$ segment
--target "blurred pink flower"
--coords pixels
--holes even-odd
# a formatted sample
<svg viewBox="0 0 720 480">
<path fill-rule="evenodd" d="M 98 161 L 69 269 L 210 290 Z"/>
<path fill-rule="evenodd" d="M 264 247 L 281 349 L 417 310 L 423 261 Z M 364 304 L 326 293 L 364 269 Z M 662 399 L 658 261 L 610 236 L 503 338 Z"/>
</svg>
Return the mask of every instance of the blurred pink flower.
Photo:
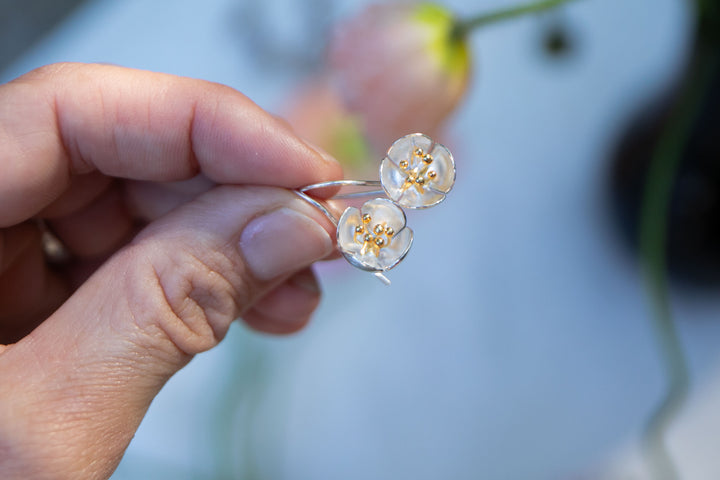
<svg viewBox="0 0 720 480">
<path fill-rule="evenodd" d="M 288 100 L 282 114 L 300 136 L 322 148 L 340 161 L 350 178 L 365 178 L 368 174 L 376 173 L 378 160 L 368 144 L 362 131 L 360 118 L 348 111 L 327 77 L 319 77 L 312 80 L 294 92 Z"/>
<path fill-rule="evenodd" d="M 370 142 L 377 151 L 384 151 L 395 140 L 409 133 L 420 132 L 436 137 L 444 121 L 457 105 L 466 89 L 470 72 L 470 59 L 465 38 L 453 36 L 454 18 L 448 10 L 438 5 L 424 3 L 414 4 L 374 5 L 338 26 L 330 43 L 329 58 L 333 78 L 346 107 L 357 116 Z"/>
</svg>

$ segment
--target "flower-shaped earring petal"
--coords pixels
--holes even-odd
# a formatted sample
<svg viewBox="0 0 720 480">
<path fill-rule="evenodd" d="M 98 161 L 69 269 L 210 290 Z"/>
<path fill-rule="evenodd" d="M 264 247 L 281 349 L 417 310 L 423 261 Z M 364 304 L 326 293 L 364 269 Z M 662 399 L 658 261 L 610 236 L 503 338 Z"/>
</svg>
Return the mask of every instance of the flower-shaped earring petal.
<svg viewBox="0 0 720 480">
<path fill-rule="evenodd" d="M 416 133 L 405 136 L 394 142 L 380 164 L 380 180 L 337 180 L 313 184 L 294 190 L 297 195 L 323 213 L 337 228 L 337 248 L 353 266 L 371 272 L 385 284 L 391 283 L 383 273 L 397 265 L 407 254 L 413 242 L 413 232 L 406 224 L 406 218 L 401 206 L 416 209 L 430 207 L 441 202 L 454 185 L 455 177 L 455 167 L 452 155 L 446 147 L 435 142 L 426 135 Z M 361 208 L 349 207 L 345 209 L 339 220 L 323 202 L 311 197 L 307 192 L 328 187 L 382 187 L 383 190 L 338 193 L 333 198 L 346 198 L 365 197 L 385 193 L 390 199 L 376 198 L 364 203 Z"/>
<path fill-rule="evenodd" d="M 388 151 L 380 166 L 380 178 L 381 184 L 388 197 L 401 206 L 415 209 L 426 208 L 442 202 L 455 183 L 455 167 L 452 155 L 444 145 L 435 142 L 429 137 L 419 133 L 414 133 L 403 137 L 394 142 Z"/>
<path fill-rule="evenodd" d="M 403 259 L 410 249 L 413 239 L 413 232 L 406 224 L 405 212 L 392 202 L 386 199 L 377 198 L 364 203 L 361 208 L 349 207 L 344 211 L 338 223 L 337 230 L 337 242 L 339 250 L 352 265 L 364 270 L 374 272 L 381 272 L 391 269 Z"/>
</svg>

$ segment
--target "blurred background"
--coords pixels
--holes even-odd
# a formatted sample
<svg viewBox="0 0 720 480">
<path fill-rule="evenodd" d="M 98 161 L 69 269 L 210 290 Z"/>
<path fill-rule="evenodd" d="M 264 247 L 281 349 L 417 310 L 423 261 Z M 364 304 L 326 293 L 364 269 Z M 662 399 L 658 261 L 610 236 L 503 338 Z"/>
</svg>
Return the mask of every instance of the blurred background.
<svg viewBox="0 0 720 480">
<path fill-rule="evenodd" d="M 674 476 L 670 469 L 648 463 L 648 421 L 667 394 L 669 369 L 678 400 L 689 378 L 687 401 L 668 412 L 667 447 L 679 479 L 720 479 L 720 460 L 715 451 L 720 441 L 720 263 L 716 69 L 704 76 L 693 74 L 712 57 L 712 24 L 695 15 L 711 2 L 684 0 L 576 0 L 544 12 L 486 24 L 446 45 L 449 60 L 436 72 L 423 47 L 406 47 L 447 26 L 442 11 L 367 14 L 366 1 L 292 0 L 0 0 L 0 81 L 5 82 L 40 65 L 61 61 L 103 62 L 205 79 L 234 86 L 265 108 L 288 117 L 300 131 L 344 160 L 350 178 L 373 178 L 387 143 L 362 118 L 392 119 L 384 133 L 426 122 L 435 139 L 452 147 L 457 166 L 457 183 L 445 203 L 409 216 L 416 240 L 408 259 L 389 273 L 390 288 L 339 260 L 318 266 L 325 298 L 310 327 L 298 334 L 281 339 L 251 332 L 238 321 L 218 348 L 196 358 L 167 384 L 151 408 L 112 479 L 438 479 L 645 479 Z M 645 181 L 654 177 L 654 158 L 679 158 L 668 170 L 671 188 L 667 203 L 648 204 Z M 511 7 L 517 0 L 447 0 L 441 4 L 462 19 Z M 666 297 L 662 276 L 642 275 L 641 260 L 666 238 L 671 275 Z M 649 211 L 669 220 L 658 238 L 644 220 Z M 374 40 L 388 59 L 366 55 L 353 41 Z"/>
</svg>

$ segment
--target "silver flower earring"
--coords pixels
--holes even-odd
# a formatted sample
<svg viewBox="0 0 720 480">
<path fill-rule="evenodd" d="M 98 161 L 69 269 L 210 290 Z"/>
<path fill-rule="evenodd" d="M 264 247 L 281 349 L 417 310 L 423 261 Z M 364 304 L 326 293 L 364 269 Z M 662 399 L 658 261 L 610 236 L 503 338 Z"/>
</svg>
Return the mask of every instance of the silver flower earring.
<svg viewBox="0 0 720 480">
<path fill-rule="evenodd" d="M 413 242 L 413 232 L 406 224 L 406 216 L 401 207 L 413 209 L 424 209 L 441 203 L 454 185 L 456 172 L 452 153 L 443 145 L 435 142 L 426 135 L 415 133 L 397 139 L 389 149 L 380 166 L 379 181 L 365 180 L 339 180 L 309 185 L 294 191 L 302 198 L 325 214 L 337 228 L 337 247 L 350 264 L 363 270 L 371 272 L 388 286 L 390 282 L 384 274 L 405 258 Z M 343 186 L 376 187 L 376 190 L 335 195 L 333 198 L 348 198 L 384 194 L 389 198 L 375 198 L 364 203 L 360 208 L 352 207 L 346 208 L 339 220 L 319 201 L 309 196 L 308 192 L 322 188 Z"/>
</svg>

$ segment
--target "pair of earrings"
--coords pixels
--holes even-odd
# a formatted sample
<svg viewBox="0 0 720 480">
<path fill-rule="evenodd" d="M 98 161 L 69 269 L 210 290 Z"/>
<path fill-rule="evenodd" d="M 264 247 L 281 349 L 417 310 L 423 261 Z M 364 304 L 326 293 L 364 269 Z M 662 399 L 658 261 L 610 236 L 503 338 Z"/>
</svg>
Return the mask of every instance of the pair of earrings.
<svg viewBox="0 0 720 480">
<path fill-rule="evenodd" d="M 435 142 L 426 135 L 415 133 L 403 137 L 395 141 L 382 161 L 379 170 L 379 181 L 359 180 L 340 180 L 309 185 L 294 191 L 302 198 L 323 212 L 337 227 L 337 244 L 340 251 L 350 264 L 363 270 L 371 272 L 386 284 L 391 284 L 384 274 L 405 258 L 413 242 L 413 230 L 406 225 L 406 215 L 401 207 L 413 209 L 424 209 L 442 202 L 454 185 L 456 172 L 452 153 L 443 145 Z M 388 198 L 375 198 L 364 203 L 360 208 L 347 207 L 338 221 L 322 203 L 307 195 L 311 191 L 323 188 L 344 186 L 383 187 L 379 190 L 336 195 L 332 198 L 345 198 L 385 194 Z"/>
</svg>

